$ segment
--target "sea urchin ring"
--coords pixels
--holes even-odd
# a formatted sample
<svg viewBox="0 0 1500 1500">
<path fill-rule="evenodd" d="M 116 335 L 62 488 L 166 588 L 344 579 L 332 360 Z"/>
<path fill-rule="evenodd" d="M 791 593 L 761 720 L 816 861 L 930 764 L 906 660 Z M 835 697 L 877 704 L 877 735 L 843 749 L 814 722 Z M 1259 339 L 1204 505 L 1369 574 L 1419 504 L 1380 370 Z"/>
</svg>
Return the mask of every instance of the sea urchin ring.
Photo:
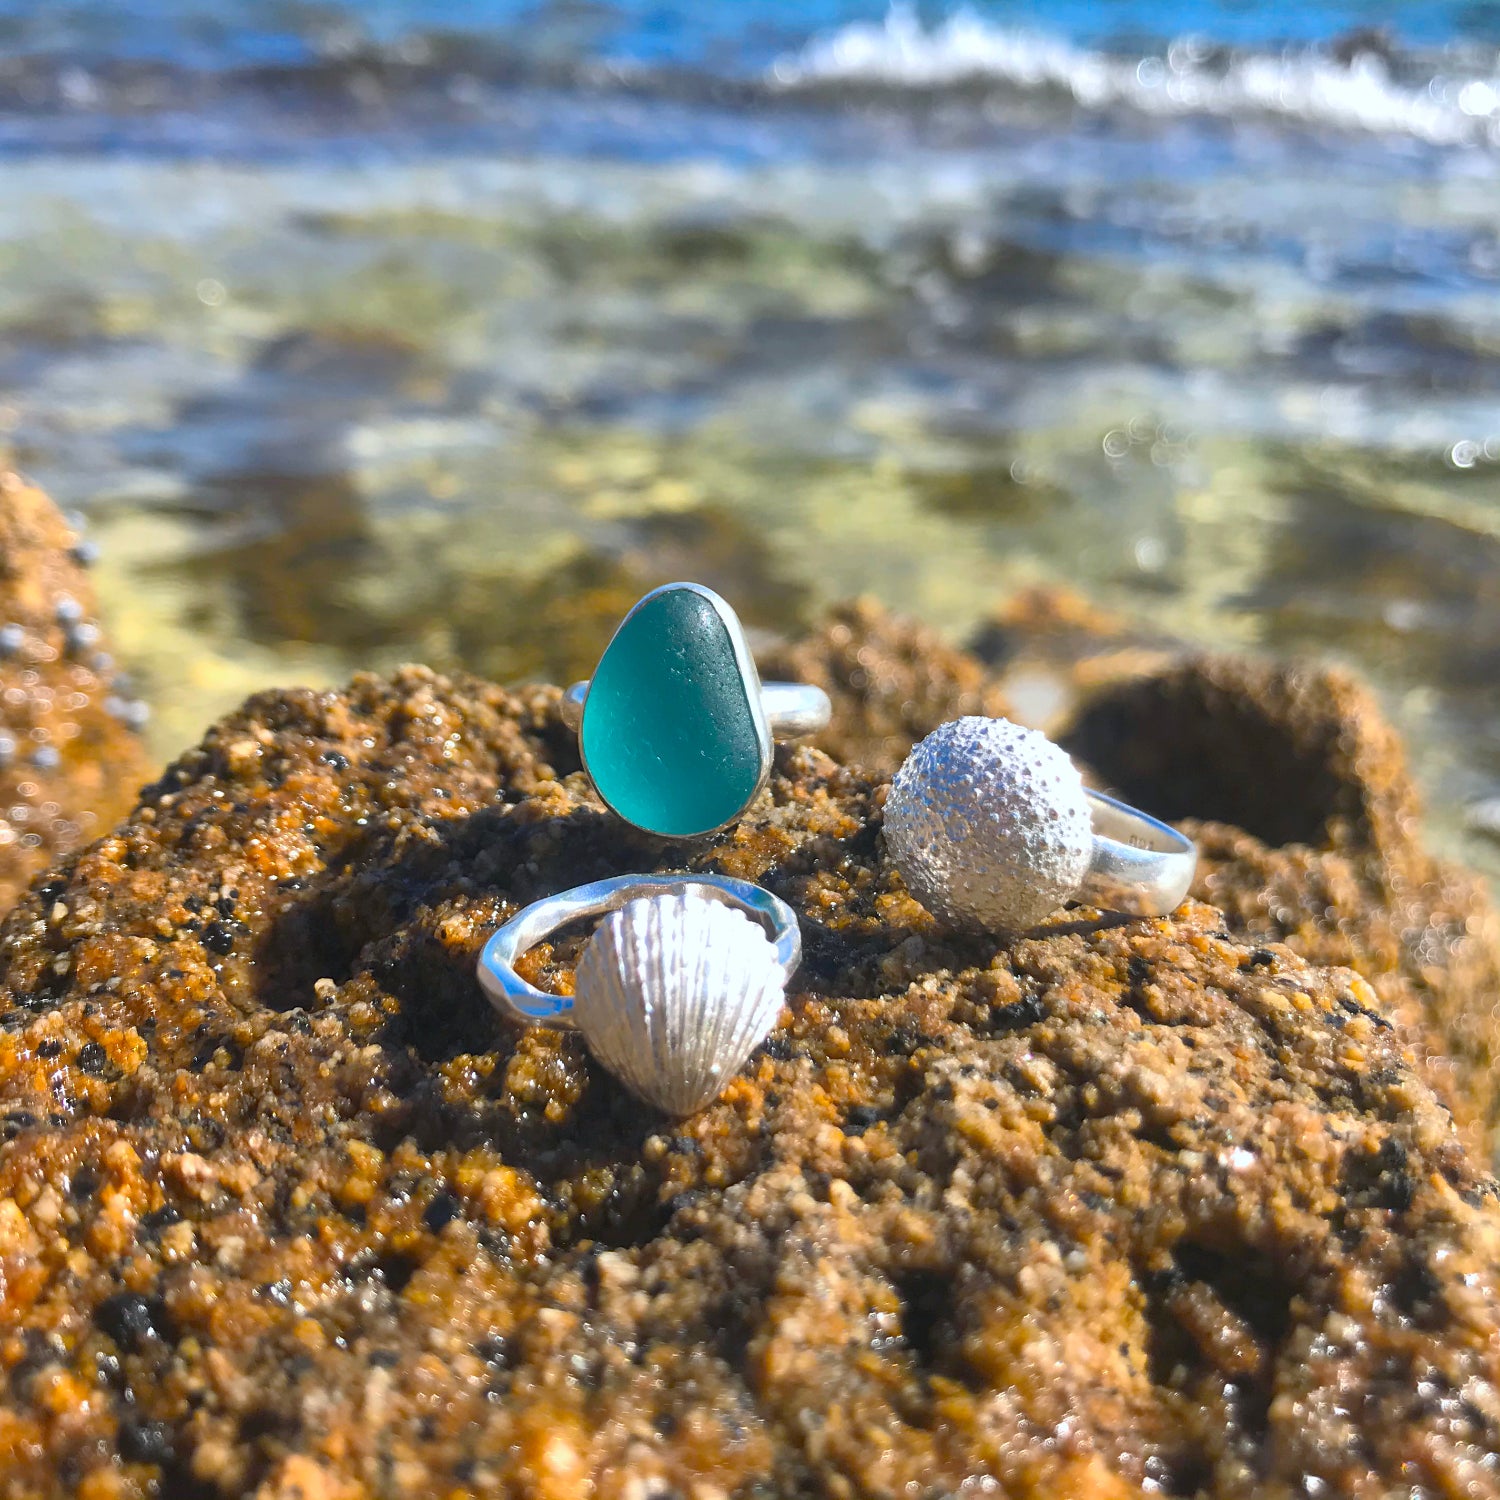
<svg viewBox="0 0 1500 1500">
<path fill-rule="evenodd" d="M 886 848 L 912 894 L 940 919 L 955 927 L 993 931 L 1022 931 L 1071 900 L 1128 913 L 1158 915 L 1172 911 L 1186 895 L 1196 867 L 1196 847 L 1183 834 L 1131 807 L 1087 788 L 1068 756 L 1042 734 L 997 718 L 963 717 L 940 726 L 915 747 L 894 777 L 885 809 Z"/>
<path fill-rule="evenodd" d="M 579 732 L 581 759 L 602 800 L 627 823 L 669 838 L 691 838 L 714 832 L 735 820 L 762 790 L 771 771 L 773 738 L 805 735 L 827 726 L 832 708 L 820 687 L 793 683 L 762 684 L 735 611 L 713 591 L 693 583 L 674 583 L 649 592 L 630 611 L 615 632 L 590 681 L 575 684 L 564 694 L 562 714 Z"/>
<path fill-rule="evenodd" d="M 626 875 L 577 887 L 532 904 L 494 932 L 480 955 L 477 978 L 493 1006 L 511 1020 L 579 1029 L 594 1056 L 639 1097 L 672 1115 L 687 1116 L 713 1101 L 777 1022 L 787 981 L 801 960 L 801 936 L 796 916 L 785 902 L 750 882 L 708 875 Z M 605 914 L 577 965 L 573 997 L 550 995 L 523 981 L 514 968 L 520 956 L 559 928 L 584 917 Z"/>
</svg>

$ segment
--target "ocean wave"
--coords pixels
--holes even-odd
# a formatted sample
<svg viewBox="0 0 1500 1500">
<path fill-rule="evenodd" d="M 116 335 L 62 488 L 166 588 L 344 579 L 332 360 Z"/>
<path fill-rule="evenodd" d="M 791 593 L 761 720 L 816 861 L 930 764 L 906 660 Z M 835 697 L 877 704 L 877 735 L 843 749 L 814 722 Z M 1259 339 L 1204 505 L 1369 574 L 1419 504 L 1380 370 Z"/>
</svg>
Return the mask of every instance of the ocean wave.
<svg viewBox="0 0 1500 1500">
<path fill-rule="evenodd" d="M 1189 36 L 1155 54 L 1128 56 L 1090 49 L 1034 31 L 1002 26 L 962 9 L 929 30 L 906 6 L 895 6 L 882 22 L 855 22 L 814 40 L 771 66 L 768 82 L 782 91 L 844 85 L 923 91 L 978 85 L 1066 95 L 1086 110 L 1125 107 L 1156 115 L 1273 116 L 1339 129 L 1401 134 L 1434 144 L 1500 144 L 1500 72 L 1462 69 L 1425 71 L 1394 55 L 1382 37 L 1357 38 L 1340 48 L 1237 53 Z"/>
</svg>

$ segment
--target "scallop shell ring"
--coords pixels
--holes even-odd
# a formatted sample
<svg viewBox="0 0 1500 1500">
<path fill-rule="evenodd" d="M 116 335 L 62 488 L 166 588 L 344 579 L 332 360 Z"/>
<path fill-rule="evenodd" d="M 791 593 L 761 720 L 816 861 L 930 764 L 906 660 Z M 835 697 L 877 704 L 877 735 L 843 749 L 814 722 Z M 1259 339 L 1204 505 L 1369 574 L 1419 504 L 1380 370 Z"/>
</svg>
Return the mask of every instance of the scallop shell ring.
<svg viewBox="0 0 1500 1500">
<path fill-rule="evenodd" d="M 509 1020 L 579 1029 L 595 1058 L 640 1098 L 674 1116 L 689 1115 L 713 1101 L 778 1021 L 787 982 L 801 959 L 801 937 L 796 915 L 786 903 L 753 883 L 710 875 L 627 875 L 580 886 L 534 903 L 495 931 L 480 954 L 477 977 L 490 1003 Z M 549 995 L 524 981 L 514 967 L 520 956 L 561 927 L 585 917 L 604 915 L 577 964 L 574 996 Z"/>
<path fill-rule="evenodd" d="M 945 723 L 915 746 L 893 779 L 884 811 L 887 853 L 913 896 L 944 922 L 954 927 L 992 931 L 1023 931 L 1069 901 L 1132 914 L 1163 915 L 1174 910 L 1188 892 L 1196 867 L 1197 847 L 1184 835 L 1133 807 L 1087 788 L 1068 755 L 1042 734 L 998 718 L 970 716 Z"/>
</svg>

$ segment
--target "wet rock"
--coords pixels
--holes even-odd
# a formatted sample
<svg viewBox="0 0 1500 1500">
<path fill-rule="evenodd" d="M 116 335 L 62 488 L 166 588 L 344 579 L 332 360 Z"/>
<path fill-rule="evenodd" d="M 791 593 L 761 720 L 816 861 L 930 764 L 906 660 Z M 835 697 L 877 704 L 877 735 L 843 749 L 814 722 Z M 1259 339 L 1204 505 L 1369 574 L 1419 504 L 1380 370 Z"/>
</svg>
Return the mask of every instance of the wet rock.
<svg viewBox="0 0 1500 1500">
<path fill-rule="evenodd" d="M 331 693 L 262 694 L 169 769 L 127 821 L 19 905 L 0 930 L 0 1454 L 15 1494 L 1015 1495 L 1020 1496 L 1494 1494 L 1500 1435 L 1500 1203 L 1370 981 L 1230 933 L 1215 908 L 1190 902 L 1169 921 L 1117 921 L 1074 910 L 1017 939 L 950 938 L 907 896 L 881 860 L 882 780 L 807 748 L 781 750 L 769 794 L 736 829 L 693 848 L 657 844 L 601 814 L 547 689 L 517 694 L 412 670 Z M 761 879 L 801 913 L 807 954 L 779 1026 L 717 1103 L 684 1123 L 656 1116 L 593 1064 L 574 1036 L 502 1023 L 481 1000 L 472 967 L 487 932 L 521 903 L 584 879 L 676 863 Z M 569 934 L 531 960 L 537 982 L 565 984 L 581 938 Z M 899 736 L 898 686 L 857 717 L 877 744 Z M 1353 829 L 1363 793 L 1334 797 Z"/>
<path fill-rule="evenodd" d="M 1482 879 L 1428 853 L 1422 838 L 1420 803 L 1400 738 L 1369 691 L 1344 670 L 1198 655 L 1067 590 L 1029 590 L 1003 604 L 973 640 L 973 657 L 866 602 L 848 608 L 767 666 L 820 682 L 835 694 L 835 724 L 820 743 L 841 758 L 882 771 L 895 768 L 913 741 L 960 712 L 1001 712 L 1046 729 L 1075 752 L 1092 783 L 1191 830 L 1202 852 L 1194 895 L 1221 908 L 1231 931 L 1254 944 L 1281 944 L 1314 963 L 1350 965 L 1368 979 L 1428 1078 L 1478 1145 L 1500 1153 L 1500 1015 L 1492 1009 L 1500 987 L 1500 916 Z"/>
<path fill-rule="evenodd" d="M 1420 835 L 1420 805 L 1400 740 L 1369 692 L 1345 671 L 1202 657 L 1113 684 L 1089 702 L 1065 741 L 1109 785 L 1161 816 L 1183 822 L 1202 850 L 1195 893 L 1223 910 L 1230 930 L 1247 941 L 1280 944 L 1314 963 L 1350 965 L 1372 983 L 1382 1014 L 1395 1023 L 1426 1075 L 1463 1123 L 1500 1145 L 1500 1095 L 1494 1063 L 1500 1056 L 1500 1018 L 1492 1008 L 1500 987 L 1500 918 L 1481 879 L 1427 853 Z"/>
<path fill-rule="evenodd" d="M 820 627 L 798 642 L 761 653 L 759 661 L 763 679 L 806 681 L 825 688 L 833 703 L 832 725 L 811 742 L 841 761 L 879 772 L 892 773 L 915 742 L 943 721 L 965 714 L 1007 715 L 1008 702 L 973 655 L 951 648 L 938 634 L 922 624 L 890 614 L 874 601 L 862 599 L 833 609 Z"/>
<path fill-rule="evenodd" d="M 100 630 L 92 618 L 92 594 L 78 533 L 41 492 L 13 474 L 0 473 L 0 774 L 0 910 L 8 907 L 33 874 L 98 836 L 126 811 L 146 773 L 146 761 L 130 721 L 144 706 L 118 693 L 109 659 L 100 657 Z"/>
</svg>

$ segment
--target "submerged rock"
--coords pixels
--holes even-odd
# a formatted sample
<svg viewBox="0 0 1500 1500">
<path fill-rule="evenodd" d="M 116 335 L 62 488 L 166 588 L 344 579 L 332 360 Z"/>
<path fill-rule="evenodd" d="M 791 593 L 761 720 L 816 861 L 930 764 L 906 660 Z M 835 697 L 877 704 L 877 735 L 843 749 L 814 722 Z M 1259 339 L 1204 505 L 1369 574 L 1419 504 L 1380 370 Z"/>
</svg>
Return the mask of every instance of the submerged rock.
<svg viewBox="0 0 1500 1500">
<path fill-rule="evenodd" d="M 102 833 L 128 809 L 147 769 L 137 732 L 146 707 L 120 691 L 93 612 L 93 594 L 86 573 L 92 550 L 44 494 L 12 473 L 0 472 L 0 910 L 7 909 L 33 874 Z"/>
<path fill-rule="evenodd" d="M 687 864 L 763 881 L 802 913 L 806 954 L 780 1025 L 717 1103 L 683 1123 L 639 1105 L 569 1034 L 513 1028 L 489 1011 L 472 974 L 485 935 L 523 902 L 586 879 L 682 862 L 684 854 L 603 814 L 547 689 L 518 694 L 413 669 L 337 692 L 262 694 L 172 767 L 124 824 L 24 898 L 0 931 L 0 1368 L 0 1486 L 11 1495 L 878 1496 L 1368 1496 L 1496 1493 L 1500 1427 L 1500 1209 L 1496 1189 L 1409 1044 L 1422 1029 L 1354 969 L 1306 963 L 1286 919 L 1231 907 L 1243 928 L 1265 918 L 1285 944 L 1236 935 L 1213 906 L 1189 902 L 1172 919 L 1123 921 L 1074 910 L 1016 939 L 950 938 L 906 894 L 880 857 L 884 781 L 809 748 L 781 750 L 769 792 L 737 827 L 688 853 Z M 1258 689 L 1221 680 L 1222 707 L 1181 716 L 1182 753 L 1221 754 Z M 877 743 L 921 730 L 892 670 L 861 734 Z M 571 935 L 530 962 L 535 983 L 566 983 L 580 940 Z M 1334 803 L 1374 827 L 1381 782 L 1355 754 L 1349 775 L 1371 787 Z M 1243 756 L 1245 774 L 1270 773 L 1278 734 L 1265 727 Z M 853 637 L 831 641 L 839 662 L 863 664 Z"/>
</svg>

